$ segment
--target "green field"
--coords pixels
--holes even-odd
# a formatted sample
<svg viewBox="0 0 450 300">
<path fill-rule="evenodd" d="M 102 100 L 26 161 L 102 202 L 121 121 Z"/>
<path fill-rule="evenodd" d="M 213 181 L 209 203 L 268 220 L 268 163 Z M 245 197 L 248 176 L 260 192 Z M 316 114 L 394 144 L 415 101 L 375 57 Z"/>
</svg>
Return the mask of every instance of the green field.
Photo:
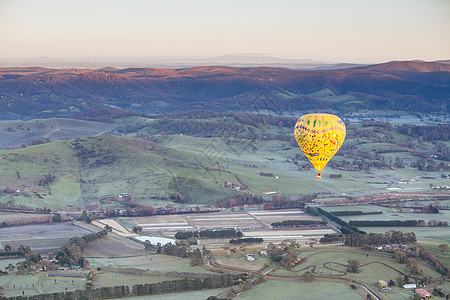
<svg viewBox="0 0 450 300">
<path fill-rule="evenodd" d="M 182 300 L 201 299 L 205 299 L 211 296 L 215 296 L 223 293 L 227 289 L 207 289 L 209 290 L 194 291 L 190 292 L 176 293 L 164 294 L 154 295 L 142 296 L 132 297 L 120 298 L 126 300 Z"/>
<path fill-rule="evenodd" d="M 235 299 L 255 300 L 264 299 L 336 299 L 337 295 L 340 299 L 359 300 L 364 299 L 347 285 L 339 283 L 329 282 L 320 282 L 318 281 L 310 283 L 294 282 L 289 282 L 269 280 L 249 290 L 234 298 Z"/>
<path fill-rule="evenodd" d="M 45 273 L 38 273 L 33 275 L 8 275 L 0 276 L 0 284 L 3 288 L 2 294 L 5 296 L 20 296 L 22 295 L 29 296 L 33 295 L 60 292 L 68 291 L 72 291 L 86 288 L 86 279 L 75 277 L 71 278 L 67 277 L 47 277 Z"/>
<path fill-rule="evenodd" d="M 87 257 L 91 267 L 94 268 L 101 267 L 124 268 L 133 268 L 153 271 L 172 272 L 180 272 L 203 273 L 210 273 L 210 272 L 200 267 L 191 267 L 189 259 L 159 254 L 155 254 L 151 255 L 147 255 L 127 257 L 112 257 L 108 258 L 92 257 Z"/>
</svg>

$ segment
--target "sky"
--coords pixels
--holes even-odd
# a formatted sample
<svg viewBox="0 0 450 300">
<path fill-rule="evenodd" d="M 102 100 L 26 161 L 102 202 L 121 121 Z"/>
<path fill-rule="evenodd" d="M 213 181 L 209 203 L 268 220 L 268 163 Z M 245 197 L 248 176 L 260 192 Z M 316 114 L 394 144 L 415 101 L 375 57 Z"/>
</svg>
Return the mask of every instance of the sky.
<svg viewBox="0 0 450 300">
<path fill-rule="evenodd" d="M 396 60 L 423 60 L 430 61 L 450 58 L 450 0 L 291 0 L 261 1 L 243 0 L 122 0 L 0 0 L 0 59 L 45 57 L 75 59 L 91 58 L 96 59 L 118 58 L 129 59 L 154 56 L 163 57 L 189 57 L 202 58 L 241 53 L 249 53 L 272 56 L 287 59 L 308 59 L 333 62 L 372 63 Z"/>
</svg>

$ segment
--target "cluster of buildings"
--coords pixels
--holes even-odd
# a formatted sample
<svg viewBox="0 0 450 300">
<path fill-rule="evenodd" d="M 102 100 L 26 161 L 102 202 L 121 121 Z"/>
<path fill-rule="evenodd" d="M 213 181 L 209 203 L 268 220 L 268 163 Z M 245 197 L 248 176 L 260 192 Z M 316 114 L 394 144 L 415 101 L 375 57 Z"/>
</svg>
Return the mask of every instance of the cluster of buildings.
<svg viewBox="0 0 450 300">
<path fill-rule="evenodd" d="M 431 297 L 431 293 L 422 288 L 417 288 L 417 285 L 415 284 L 404 284 L 402 287 L 405 289 L 409 289 L 413 292 L 417 293 L 421 298 L 427 298 Z M 387 282 L 383 280 L 379 280 L 378 283 L 378 287 L 379 287 L 381 291 L 386 290 L 391 290 L 391 288 L 389 287 Z"/>
</svg>

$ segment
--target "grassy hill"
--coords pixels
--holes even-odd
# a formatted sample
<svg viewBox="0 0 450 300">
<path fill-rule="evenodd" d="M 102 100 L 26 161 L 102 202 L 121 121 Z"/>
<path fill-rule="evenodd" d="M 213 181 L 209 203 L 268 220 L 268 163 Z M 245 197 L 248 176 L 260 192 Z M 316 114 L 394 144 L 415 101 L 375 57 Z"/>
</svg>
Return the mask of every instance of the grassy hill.
<svg viewBox="0 0 450 300">
<path fill-rule="evenodd" d="M 162 206 L 173 203 L 171 195 L 178 192 L 182 195 L 183 205 L 209 204 L 216 200 L 238 195 L 247 191 L 270 200 L 272 196 L 266 192 L 289 195 L 294 200 L 305 194 L 320 193 L 319 198 L 332 200 L 344 197 L 357 197 L 365 194 L 395 191 L 412 192 L 428 191 L 431 186 L 448 186 L 448 180 L 440 175 L 449 173 L 448 163 L 449 145 L 446 126 L 432 126 L 417 136 L 415 127 L 396 127 L 383 123 L 349 124 L 347 130 L 347 138 L 342 148 L 328 165 L 321 180 L 316 180 L 314 171 L 293 138 L 292 131 L 296 118 L 268 116 L 240 113 L 224 114 L 200 111 L 187 113 L 166 115 L 150 118 L 134 116 L 115 119 L 115 129 L 125 136 L 106 135 L 51 142 L 18 150 L 0 151 L 0 190 L 9 189 L 0 199 L 1 204 L 13 203 L 36 207 L 62 208 L 69 205 L 82 207 L 99 204 L 103 207 L 125 208 L 130 204 L 117 196 L 127 192 L 139 204 Z M 239 190 L 232 186 L 225 187 L 224 182 L 232 182 Z M 331 173 L 343 175 L 339 178 L 330 178 Z M 321 91 L 330 95 L 332 91 Z"/>
<path fill-rule="evenodd" d="M 188 204 L 198 204 L 209 202 L 225 195 L 232 195 L 233 191 L 225 190 L 211 179 L 200 175 L 199 158 L 180 150 L 176 150 L 148 141 L 132 138 L 113 136 L 102 136 L 98 137 L 61 141 L 34 146 L 19 150 L 1 151 L 0 170 L 0 189 L 11 188 L 21 191 L 13 194 L 7 194 L 0 198 L 1 204 L 12 200 L 16 205 L 23 204 L 34 207 L 62 208 L 68 205 L 79 206 L 94 205 L 100 200 L 108 196 L 118 196 L 122 193 L 130 193 L 139 204 L 165 205 L 172 202 L 167 201 L 169 195 L 178 189 L 188 193 L 192 190 L 199 194 L 193 199 L 187 199 Z M 178 187 L 172 183 L 176 177 L 189 179 L 184 186 L 181 182 Z M 53 181 L 43 185 L 38 183 L 50 174 L 55 177 Z"/>
</svg>

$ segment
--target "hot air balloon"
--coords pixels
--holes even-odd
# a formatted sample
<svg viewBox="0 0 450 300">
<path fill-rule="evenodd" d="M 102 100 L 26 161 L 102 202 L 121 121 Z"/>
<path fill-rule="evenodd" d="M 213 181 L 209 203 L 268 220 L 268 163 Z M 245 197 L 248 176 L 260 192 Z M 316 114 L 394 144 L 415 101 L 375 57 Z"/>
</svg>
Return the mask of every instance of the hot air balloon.
<svg viewBox="0 0 450 300">
<path fill-rule="evenodd" d="M 294 132 L 296 140 L 300 148 L 311 162 L 317 171 L 317 178 L 320 179 L 323 169 L 330 159 L 334 156 L 341 146 L 346 136 L 346 128 L 344 122 L 338 117 L 331 114 L 315 113 L 302 116 L 296 123 Z"/>
</svg>

